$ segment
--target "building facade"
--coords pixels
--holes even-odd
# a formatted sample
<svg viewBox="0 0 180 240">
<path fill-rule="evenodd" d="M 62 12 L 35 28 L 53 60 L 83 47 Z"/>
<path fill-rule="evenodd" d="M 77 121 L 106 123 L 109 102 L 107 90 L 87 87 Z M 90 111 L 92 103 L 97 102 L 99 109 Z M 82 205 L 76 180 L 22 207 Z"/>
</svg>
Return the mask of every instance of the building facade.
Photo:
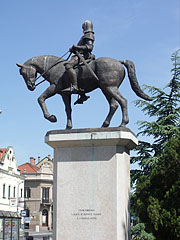
<svg viewBox="0 0 180 240">
<path fill-rule="evenodd" d="M 20 171 L 17 167 L 17 163 L 13 147 L 6 148 L 1 148 L 0 151 L 0 239 L 19 239 L 20 226 L 22 226 L 23 220 L 20 216 L 21 210 L 25 209 L 24 208 L 24 176 L 20 175 Z"/>
<path fill-rule="evenodd" d="M 29 163 L 26 163 L 19 166 L 20 172 L 21 170 L 21 175 L 25 177 L 25 188 L 24 192 L 25 202 L 25 209 L 27 209 L 29 213 L 30 221 L 26 226 L 27 228 L 36 230 L 35 229 L 39 228 L 41 230 L 52 230 L 53 198 L 53 162 L 49 156 L 41 160 L 39 156 L 37 165 L 35 158 L 31 157 Z"/>
<path fill-rule="evenodd" d="M 9 148 L 4 148 L 0 149 L 0 210 L 12 212 L 16 212 L 20 213 L 20 211 L 24 209 L 24 178 L 20 173 L 20 171 L 17 166 L 17 163 L 13 147 L 7 147 Z"/>
</svg>

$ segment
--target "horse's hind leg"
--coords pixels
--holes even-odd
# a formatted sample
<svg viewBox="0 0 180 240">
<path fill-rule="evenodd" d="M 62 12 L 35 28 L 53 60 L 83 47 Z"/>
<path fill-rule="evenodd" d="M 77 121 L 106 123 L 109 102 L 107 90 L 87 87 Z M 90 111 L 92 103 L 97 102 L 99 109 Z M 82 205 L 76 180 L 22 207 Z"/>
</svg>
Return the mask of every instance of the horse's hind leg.
<svg viewBox="0 0 180 240">
<path fill-rule="evenodd" d="M 102 90 L 106 98 L 109 103 L 109 112 L 102 126 L 103 127 L 108 127 L 114 114 L 118 107 L 118 103 L 117 102 L 113 97 L 108 95 L 104 90 Z"/>
<path fill-rule="evenodd" d="M 108 87 L 104 88 L 104 90 L 108 95 L 112 97 L 120 104 L 122 112 L 122 121 L 120 126 L 126 126 L 126 123 L 127 125 L 129 121 L 128 114 L 127 105 L 127 101 L 120 93 L 117 87 Z"/>
</svg>

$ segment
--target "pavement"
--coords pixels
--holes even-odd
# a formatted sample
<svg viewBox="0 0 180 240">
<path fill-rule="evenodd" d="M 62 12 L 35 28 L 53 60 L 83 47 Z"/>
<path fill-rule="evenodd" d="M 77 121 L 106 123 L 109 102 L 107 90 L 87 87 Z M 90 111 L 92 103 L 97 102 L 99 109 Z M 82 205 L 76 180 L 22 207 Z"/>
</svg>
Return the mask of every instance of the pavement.
<svg viewBox="0 0 180 240">
<path fill-rule="evenodd" d="M 52 231 L 44 230 L 41 231 L 41 229 L 39 232 L 29 229 L 25 229 L 25 231 L 20 231 L 20 240 L 37 240 L 35 239 L 40 240 L 53 240 L 52 237 Z"/>
</svg>

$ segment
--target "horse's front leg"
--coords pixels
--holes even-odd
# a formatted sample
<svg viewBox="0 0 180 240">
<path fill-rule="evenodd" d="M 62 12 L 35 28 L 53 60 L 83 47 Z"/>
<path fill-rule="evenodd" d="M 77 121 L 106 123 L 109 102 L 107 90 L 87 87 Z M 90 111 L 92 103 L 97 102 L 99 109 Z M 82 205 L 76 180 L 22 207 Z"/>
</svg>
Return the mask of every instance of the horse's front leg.
<svg viewBox="0 0 180 240">
<path fill-rule="evenodd" d="M 72 127 L 72 120 L 71 115 L 72 111 L 71 104 L 71 95 L 62 94 L 62 97 L 65 105 L 65 109 L 67 117 L 67 122 L 66 129 L 71 129 Z"/>
<path fill-rule="evenodd" d="M 45 118 L 51 122 L 56 122 L 57 120 L 56 116 L 54 115 L 50 115 L 50 114 L 47 109 L 45 102 L 45 100 L 55 95 L 56 93 L 56 86 L 53 84 L 51 85 L 39 96 L 38 101 L 39 104 L 43 112 Z"/>
</svg>

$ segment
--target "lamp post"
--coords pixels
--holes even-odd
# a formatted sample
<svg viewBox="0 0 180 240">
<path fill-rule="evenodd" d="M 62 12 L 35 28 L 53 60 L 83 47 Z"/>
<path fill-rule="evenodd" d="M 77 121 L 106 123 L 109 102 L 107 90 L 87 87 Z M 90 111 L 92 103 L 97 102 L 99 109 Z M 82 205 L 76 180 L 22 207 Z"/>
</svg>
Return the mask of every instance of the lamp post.
<svg viewBox="0 0 180 240">
<path fill-rule="evenodd" d="M 18 214 L 18 210 L 19 196 L 19 188 L 20 184 L 24 183 L 24 181 L 22 181 L 18 183 L 17 192 L 17 212 Z"/>
</svg>

